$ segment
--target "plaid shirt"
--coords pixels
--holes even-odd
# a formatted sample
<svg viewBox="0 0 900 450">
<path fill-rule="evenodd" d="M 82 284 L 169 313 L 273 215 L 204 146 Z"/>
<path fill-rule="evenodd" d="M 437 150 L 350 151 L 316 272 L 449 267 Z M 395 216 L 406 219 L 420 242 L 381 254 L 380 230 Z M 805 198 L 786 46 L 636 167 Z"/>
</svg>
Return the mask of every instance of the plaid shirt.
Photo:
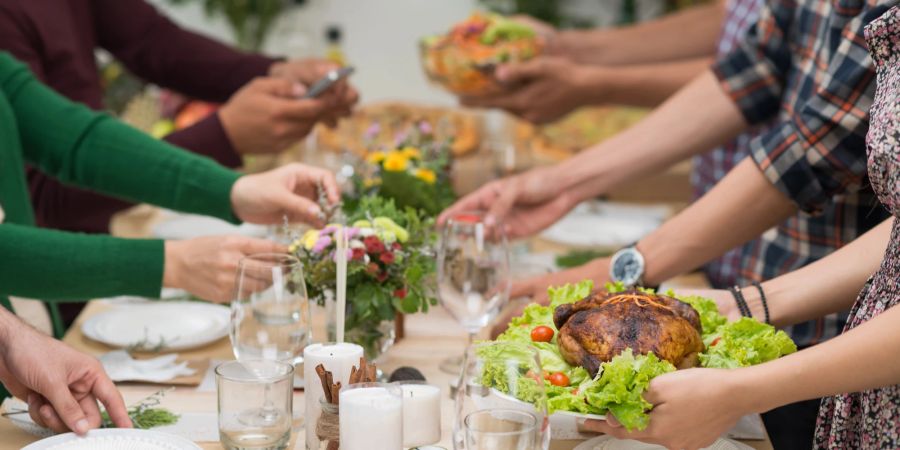
<svg viewBox="0 0 900 450">
<path fill-rule="evenodd" d="M 809 264 L 851 241 L 889 216 L 879 204 L 866 179 L 865 137 L 868 126 L 868 111 L 874 95 L 874 72 L 863 36 L 864 27 L 900 0 L 770 0 L 760 11 L 759 19 L 738 47 L 717 61 L 713 68 L 724 89 L 735 102 L 751 125 L 769 127 L 740 149 L 752 157 L 769 180 L 799 206 L 802 212 L 742 248 L 740 263 L 733 282 L 768 279 Z M 814 321 L 796 325 L 789 330 L 799 346 L 811 345 L 839 334 L 846 320 L 846 314 L 836 314 Z"/>
</svg>

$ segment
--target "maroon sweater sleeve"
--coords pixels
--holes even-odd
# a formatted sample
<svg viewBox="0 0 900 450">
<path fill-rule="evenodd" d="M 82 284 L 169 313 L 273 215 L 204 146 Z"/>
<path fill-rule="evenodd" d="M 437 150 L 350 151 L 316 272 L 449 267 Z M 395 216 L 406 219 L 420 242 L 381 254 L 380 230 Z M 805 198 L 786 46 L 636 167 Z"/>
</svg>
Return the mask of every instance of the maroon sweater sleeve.
<svg viewBox="0 0 900 450">
<path fill-rule="evenodd" d="M 193 97 L 212 102 L 223 102 L 252 78 L 267 74 L 269 67 L 277 60 L 260 55 L 242 52 L 203 36 L 180 28 L 143 0 L 93 0 L 95 26 L 99 45 L 111 53 L 134 73 L 158 85 L 175 90 Z"/>
</svg>

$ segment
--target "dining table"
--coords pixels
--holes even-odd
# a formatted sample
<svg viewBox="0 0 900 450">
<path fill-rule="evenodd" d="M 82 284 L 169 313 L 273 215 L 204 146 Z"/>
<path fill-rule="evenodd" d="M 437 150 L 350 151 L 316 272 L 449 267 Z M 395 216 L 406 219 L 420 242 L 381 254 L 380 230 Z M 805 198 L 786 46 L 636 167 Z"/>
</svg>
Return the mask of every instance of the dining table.
<svg viewBox="0 0 900 450">
<path fill-rule="evenodd" d="M 446 357 L 463 354 L 467 341 L 466 331 L 444 310 L 438 305 L 427 312 L 403 317 L 404 337 L 397 341 L 378 361 L 379 367 L 388 373 L 400 367 L 414 367 L 424 375 L 429 383 L 442 388 L 442 439 L 438 445 L 452 450 L 451 434 L 454 421 L 454 403 L 451 397 L 451 387 L 459 376 L 443 372 L 439 366 Z M 217 395 L 214 385 L 211 389 L 209 371 L 206 376 L 207 381 L 198 385 L 181 385 L 169 387 L 159 406 L 178 414 L 205 414 L 209 417 L 217 413 Z M 89 302 L 65 335 L 63 341 L 76 349 L 92 355 L 99 356 L 115 349 L 104 344 L 91 340 L 82 333 L 82 324 L 92 317 L 117 306 L 114 301 L 96 300 Z M 114 235 L 130 237 L 145 237 L 151 234 L 149 230 L 159 218 L 159 211 L 143 206 L 134 209 L 112 223 Z M 179 359 L 195 362 L 200 361 L 211 368 L 218 362 L 234 359 L 231 344 L 227 336 L 203 347 L 179 351 Z M 21 448 L 40 439 L 13 424 L 8 417 L 0 417 L 0 450 Z M 304 449 L 305 429 L 303 415 L 304 389 L 294 389 L 294 418 L 292 438 L 288 448 Z M 126 383 L 117 383 L 127 405 L 132 405 L 165 388 L 165 384 Z M 709 287 L 704 277 L 699 272 L 678 277 L 665 283 L 666 287 L 688 289 Z M 566 249 L 552 243 L 536 240 L 528 243 L 530 251 L 557 252 Z M 552 439 L 550 446 L 551 450 L 571 450 L 584 441 Z M 741 442 L 756 450 L 773 449 L 767 436 L 760 440 L 745 440 Z M 196 442 L 202 449 L 223 449 L 216 439 Z M 214 421 L 207 426 L 215 427 Z M 302 367 L 296 370 L 302 374 Z"/>
</svg>

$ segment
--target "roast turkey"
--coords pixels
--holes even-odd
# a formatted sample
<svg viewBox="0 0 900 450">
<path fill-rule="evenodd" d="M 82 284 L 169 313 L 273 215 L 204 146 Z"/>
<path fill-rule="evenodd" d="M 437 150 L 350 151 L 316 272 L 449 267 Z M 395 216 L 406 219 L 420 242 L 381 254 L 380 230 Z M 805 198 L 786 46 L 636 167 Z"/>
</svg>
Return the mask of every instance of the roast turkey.
<svg viewBox="0 0 900 450">
<path fill-rule="evenodd" d="M 554 312 L 554 323 L 559 331 L 558 343 L 561 354 L 569 364 L 582 366 L 595 376 L 602 362 L 607 362 L 627 348 L 631 348 L 633 352 L 643 354 L 650 352 L 680 368 L 693 367 L 698 363 L 698 355 L 703 349 L 699 315 L 691 306 L 674 298 L 663 295 L 650 294 L 636 290 L 613 293 L 603 291 L 594 292 L 588 297 L 575 303 L 558 306 Z"/>
</svg>

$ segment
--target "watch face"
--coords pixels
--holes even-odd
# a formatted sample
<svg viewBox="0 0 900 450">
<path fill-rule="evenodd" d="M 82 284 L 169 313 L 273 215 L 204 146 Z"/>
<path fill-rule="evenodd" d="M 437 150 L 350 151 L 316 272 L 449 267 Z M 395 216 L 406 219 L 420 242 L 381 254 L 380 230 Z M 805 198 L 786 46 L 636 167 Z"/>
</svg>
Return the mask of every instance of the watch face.
<svg viewBox="0 0 900 450">
<path fill-rule="evenodd" d="M 633 249 L 625 249 L 615 256 L 611 269 L 611 273 L 613 280 L 621 282 L 627 286 L 632 286 L 638 283 L 643 272 L 644 268 L 643 259 L 639 253 Z"/>
</svg>

